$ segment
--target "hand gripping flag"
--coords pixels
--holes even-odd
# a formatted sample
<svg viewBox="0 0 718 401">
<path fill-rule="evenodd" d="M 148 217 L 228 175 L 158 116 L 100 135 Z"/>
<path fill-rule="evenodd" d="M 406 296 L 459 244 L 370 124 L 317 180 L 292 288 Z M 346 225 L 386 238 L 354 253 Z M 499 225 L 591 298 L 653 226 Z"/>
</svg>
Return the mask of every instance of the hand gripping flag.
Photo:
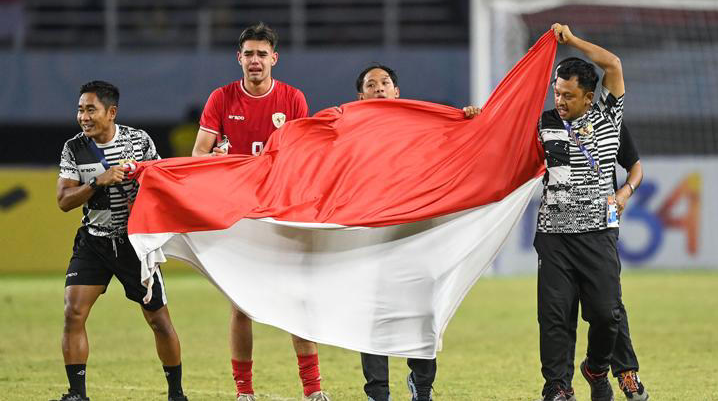
<svg viewBox="0 0 718 401">
<path fill-rule="evenodd" d="M 544 170 L 543 155 L 537 136 L 537 125 L 548 86 L 557 42 L 548 31 L 498 85 L 478 117 L 465 119 L 462 111 L 450 107 L 412 100 L 370 100 L 354 102 L 319 112 L 314 117 L 290 121 L 272 135 L 263 153 L 255 157 L 175 158 L 138 164 L 135 175 L 141 186 L 129 220 L 129 237 L 142 263 L 144 284 L 150 284 L 154 268 L 169 256 L 190 262 L 253 320 L 275 326 L 306 339 L 369 353 L 432 359 L 440 347 L 442 333 L 467 291 L 490 265 L 511 230 L 521 216 Z"/>
</svg>

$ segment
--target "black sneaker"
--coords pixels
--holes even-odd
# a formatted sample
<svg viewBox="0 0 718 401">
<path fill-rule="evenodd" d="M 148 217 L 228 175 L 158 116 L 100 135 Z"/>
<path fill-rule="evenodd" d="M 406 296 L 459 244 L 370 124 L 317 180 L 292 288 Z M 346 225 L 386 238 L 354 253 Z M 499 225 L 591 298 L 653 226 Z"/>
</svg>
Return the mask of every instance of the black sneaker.
<svg viewBox="0 0 718 401">
<path fill-rule="evenodd" d="M 173 396 L 168 396 L 168 401 L 188 401 L 188 398 L 184 395 L 177 395 Z"/>
<path fill-rule="evenodd" d="M 591 401 L 614 401 L 613 391 L 607 376 L 608 370 L 598 373 L 594 373 L 589 371 L 586 365 L 586 359 L 580 365 L 580 369 L 583 376 L 590 385 L 591 393 Z"/>
<path fill-rule="evenodd" d="M 564 390 L 557 386 L 555 386 L 550 389 L 544 393 L 540 401 L 567 401 L 568 399 L 565 390 Z"/>
<path fill-rule="evenodd" d="M 65 394 L 63 394 L 61 398 L 57 400 L 49 400 L 52 401 L 90 401 L 89 397 L 84 397 L 77 393 L 69 389 L 69 393 Z"/>
<path fill-rule="evenodd" d="M 417 388 L 413 376 L 413 372 L 410 372 L 407 378 L 407 385 L 411 395 L 410 401 L 433 401 L 433 389 L 431 388 L 425 389 Z"/>
<path fill-rule="evenodd" d="M 648 401 L 649 396 L 638 376 L 637 372 L 633 370 L 630 370 L 625 372 L 621 372 L 618 377 L 619 387 L 624 393 L 627 399 L 633 401 Z"/>
</svg>

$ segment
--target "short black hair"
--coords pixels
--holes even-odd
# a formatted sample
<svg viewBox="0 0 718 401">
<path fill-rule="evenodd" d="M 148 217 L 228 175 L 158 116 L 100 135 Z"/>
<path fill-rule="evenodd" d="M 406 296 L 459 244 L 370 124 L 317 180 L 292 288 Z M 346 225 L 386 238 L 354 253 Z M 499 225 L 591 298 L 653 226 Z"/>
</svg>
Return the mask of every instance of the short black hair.
<svg viewBox="0 0 718 401">
<path fill-rule="evenodd" d="M 91 81 L 81 86 L 80 92 L 80 96 L 85 93 L 95 93 L 99 100 L 105 107 L 107 109 L 111 106 L 118 106 L 120 94 L 117 87 L 105 81 L 95 80 L 97 81 Z"/>
<path fill-rule="evenodd" d="M 569 57 L 558 63 L 554 79 L 559 77 L 565 80 L 569 80 L 574 76 L 576 76 L 578 81 L 578 86 L 582 88 L 585 92 L 591 92 L 595 91 L 599 78 L 594 65 L 582 59 L 575 57 Z"/>
<path fill-rule="evenodd" d="M 239 48 L 241 51 L 244 42 L 248 40 L 267 41 L 271 46 L 273 51 L 276 51 L 279 39 L 277 33 L 267 25 L 262 22 L 260 22 L 247 28 L 241 33 L 239 40 Z"/>
<path fill-rule="evenodd" d="M 374 69 L 381 69 L 385 71 L 389 76 L 394 86 L 398 86 L 398 77 L 395 71 L 389 67 L 376 63 L 372 63 L 361 72 L 357 78 L 356 85 L 357 93 L 363 93 L 363 81 L 366 74 L 370 71 Z"/>
</svg>

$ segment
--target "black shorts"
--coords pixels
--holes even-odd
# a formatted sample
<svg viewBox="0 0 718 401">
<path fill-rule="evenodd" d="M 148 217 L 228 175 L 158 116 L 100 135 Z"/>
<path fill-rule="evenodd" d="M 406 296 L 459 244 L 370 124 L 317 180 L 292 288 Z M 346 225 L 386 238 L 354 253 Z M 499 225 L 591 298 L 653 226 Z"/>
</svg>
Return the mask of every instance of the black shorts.
<svg viewBox="0 0 718 401">
<path fill-rule="evenodd" d="M 73 253 L 67 270 L 65 286 L 76 285 L 108 285 L 113 275 L 117 277 L 124 287 L 126 297 L 138 303 L 145 309 L 151 311 L 158 310 L 167 303 L 163 279 L 159 270 L 155 273 L 152 298 L 148 304 L 144 304 L 142 300 L 146 293 L 146 289 L 141 283 L 141 278 L 140 274 L 141 264 L 126 234 L 113 239 L 91 235 L 85 226 L 78 229 L 73 246 Z"/>
</svg>

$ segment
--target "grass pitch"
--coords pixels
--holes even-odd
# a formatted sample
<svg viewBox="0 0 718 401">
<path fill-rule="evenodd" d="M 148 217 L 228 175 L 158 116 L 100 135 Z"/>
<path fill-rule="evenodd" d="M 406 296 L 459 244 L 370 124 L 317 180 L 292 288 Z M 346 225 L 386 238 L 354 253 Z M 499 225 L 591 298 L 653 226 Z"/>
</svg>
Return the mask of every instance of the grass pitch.
<svg viewBox="0 0 718 401">
<path fill-rule="evenodd" d="M 650 272 L 628 273 L 623 278 L 624 302 L 627 307 L 634 346 L 641 362 L 641 377 L 655 401 L 684 400 L 718 400 L 718 271 Z M 536 319 L 535 277 L 481 279 L 467 297 L 451 322 L 444 338 L 444 350 L 439 354 L 435 396 L 436 401 L 489 400 L 536 400 L 542 385 L 538 355 L 538 329 Z M 46 400 L 57 397 L 67 388 L 60 346 L 63 316 L 63 276 L 0 275 L 0 400 Z M 90 358 L 88 365 L 88 394 L 93 401 L 118 400 L 166 400 L 166 384 L 155 352 L 152 334 L 143 319 L 138 305 L 126 300 L 120 284 L 114 280 L 107 293 L 98 300 L 89 318 Z M 199 275 L 185 270 L 166 275 L 171 314 L 182 343 L 185 390 L 191 400 L 234 400 L 229 360 L 228 337 L 229 305 L 221 294 Z M 271 327 L 256 324 L 255 329 L 255 388 L 260 400 L 299 400 L 301 389 L 289 335 Z M 336 401 L 365 399 L 362 389 L 363 380 L 358 353 L 320 345 L 320 364 L 324 387 Z M 391 389 L 394 401 L 409 399 L 404 380 L 408 371 L 403 359 L 391 358 Z M 574 379 L 578 400 L 590 400 L 588 387 L 580 376 Z M 585 352 L 586 324 L 581 321 L 576 364 Z M 624 399 L 613 381 L 617 400 Z"/>
</svg>

